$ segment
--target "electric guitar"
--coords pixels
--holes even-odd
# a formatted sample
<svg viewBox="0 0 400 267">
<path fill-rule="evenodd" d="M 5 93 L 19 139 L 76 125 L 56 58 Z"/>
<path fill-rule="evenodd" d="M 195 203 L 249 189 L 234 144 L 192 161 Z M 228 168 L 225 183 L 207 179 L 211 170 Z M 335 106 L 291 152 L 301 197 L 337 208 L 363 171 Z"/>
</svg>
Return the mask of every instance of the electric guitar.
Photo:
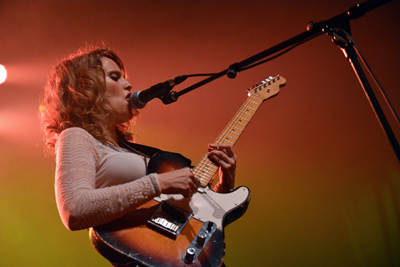
<svg viewBox="0 0 400 267">
<path fill-rule="evenodd" d="M 224 227 L 244 215 L 250 200 L 250 192 L 247 187 L 241 186 L 228 193 L 217 193 L 211 190 L 209 185 L 218 169 L 205 153 L 192 171 L 194 175 L 201 183 L 197 193 L 190 198 L 185 198 L 181 195 L 162 195 L 151 200 L 125 216 L 111 223 L 89 229 L 92 243 L 99 253 L 112 262 L 134 264 L 126 266 L 165 266 L 169 267 L 190 266 L 196 267 L 221 266 L 225 253 Z M 285 85 L 286 81 L 282 76 L 271 77 L 248 89 L 248 98 L 214 143 L 234 145 L 264 100 L 277 95 L 281 86 Z M 153 165 L 149 173 L 154 172 L 160 173 L 180 168 L 184 165 L 172 159 L 164 160 L 165 156 L 159 155 L 153 157 L 149 166 Z M 152 164 L 158 160 L 158 164 Z"/>
</svg>

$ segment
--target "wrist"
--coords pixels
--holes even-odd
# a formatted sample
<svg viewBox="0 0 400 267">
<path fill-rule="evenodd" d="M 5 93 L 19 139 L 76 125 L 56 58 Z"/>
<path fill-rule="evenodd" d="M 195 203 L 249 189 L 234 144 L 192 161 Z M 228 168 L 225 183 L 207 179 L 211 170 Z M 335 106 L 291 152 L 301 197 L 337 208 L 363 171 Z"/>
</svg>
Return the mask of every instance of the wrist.
<svg viewBox="0 0 400 267">
<path fill-rule="evenodd" d="M 152 173 L 148 175 L 149 178 L 152 183 L 156 196 L 159 196 L 161 194 L 161 190 L 159 182 L 157 173 Z"/>
</svg>

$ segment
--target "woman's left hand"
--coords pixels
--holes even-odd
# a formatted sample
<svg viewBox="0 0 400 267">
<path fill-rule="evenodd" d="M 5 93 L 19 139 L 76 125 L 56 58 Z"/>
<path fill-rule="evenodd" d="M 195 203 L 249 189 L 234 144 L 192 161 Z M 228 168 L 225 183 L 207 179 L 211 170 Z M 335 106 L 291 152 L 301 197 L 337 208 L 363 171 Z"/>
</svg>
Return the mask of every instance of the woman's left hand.
<svg viewBox="0 0 400 267">
<path fill-rule="evenodd" d="M 216 186 L 215 186 L 214 190 L 221 193 L 230 192 L 234 187 L 235 180 L 236 160 L 236 156 L 231 146 L 227 144 L 209 144 L 209 151 L 208 156 L 213 163 L 220 167 L 220 180 Z"/>
</svg>

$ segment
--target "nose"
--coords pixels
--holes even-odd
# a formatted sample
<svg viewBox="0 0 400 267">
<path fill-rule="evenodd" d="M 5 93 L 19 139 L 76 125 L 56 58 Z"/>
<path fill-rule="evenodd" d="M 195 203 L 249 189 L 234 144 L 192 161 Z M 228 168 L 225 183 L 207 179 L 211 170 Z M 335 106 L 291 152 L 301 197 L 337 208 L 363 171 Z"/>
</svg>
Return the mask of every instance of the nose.
<svg viewBox="0 0 400 267">
<path fill-rule="evenodd" d="M 132 85 L 127 81 L 125 80 L 124 84 L 123 85 L 124 90 L 126 90 L 130 91 L 132 89 Z"/>
</svg>

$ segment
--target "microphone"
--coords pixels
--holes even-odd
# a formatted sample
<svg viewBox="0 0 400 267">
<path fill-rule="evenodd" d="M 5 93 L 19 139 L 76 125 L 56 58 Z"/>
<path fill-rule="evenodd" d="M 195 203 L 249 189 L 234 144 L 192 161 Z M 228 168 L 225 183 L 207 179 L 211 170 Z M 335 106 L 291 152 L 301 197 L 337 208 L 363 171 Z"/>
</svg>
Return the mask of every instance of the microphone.
<svg viewBox="0 0 400 267">
<path fill-rule="evenodd" d="M 170 92 L 174 86 L 186 80 L 187 76 L 186 75 L 182 75 L 166 81 L 162 83 L 159 83 L 153 86 L 148 89 L 141 91 L 134 91 L 129 97 L 129 105 L 136 109 L 140 109 L 144 108 L 146 104 L 154 98 L 158 98 L 162 100 L 164 104 L 168 104 L 173 102 L 177 100 L 176 96 L 170 94 Z M 166 99 L 167 97 L 171 97 L 171 100 Z"/>
</svg>

